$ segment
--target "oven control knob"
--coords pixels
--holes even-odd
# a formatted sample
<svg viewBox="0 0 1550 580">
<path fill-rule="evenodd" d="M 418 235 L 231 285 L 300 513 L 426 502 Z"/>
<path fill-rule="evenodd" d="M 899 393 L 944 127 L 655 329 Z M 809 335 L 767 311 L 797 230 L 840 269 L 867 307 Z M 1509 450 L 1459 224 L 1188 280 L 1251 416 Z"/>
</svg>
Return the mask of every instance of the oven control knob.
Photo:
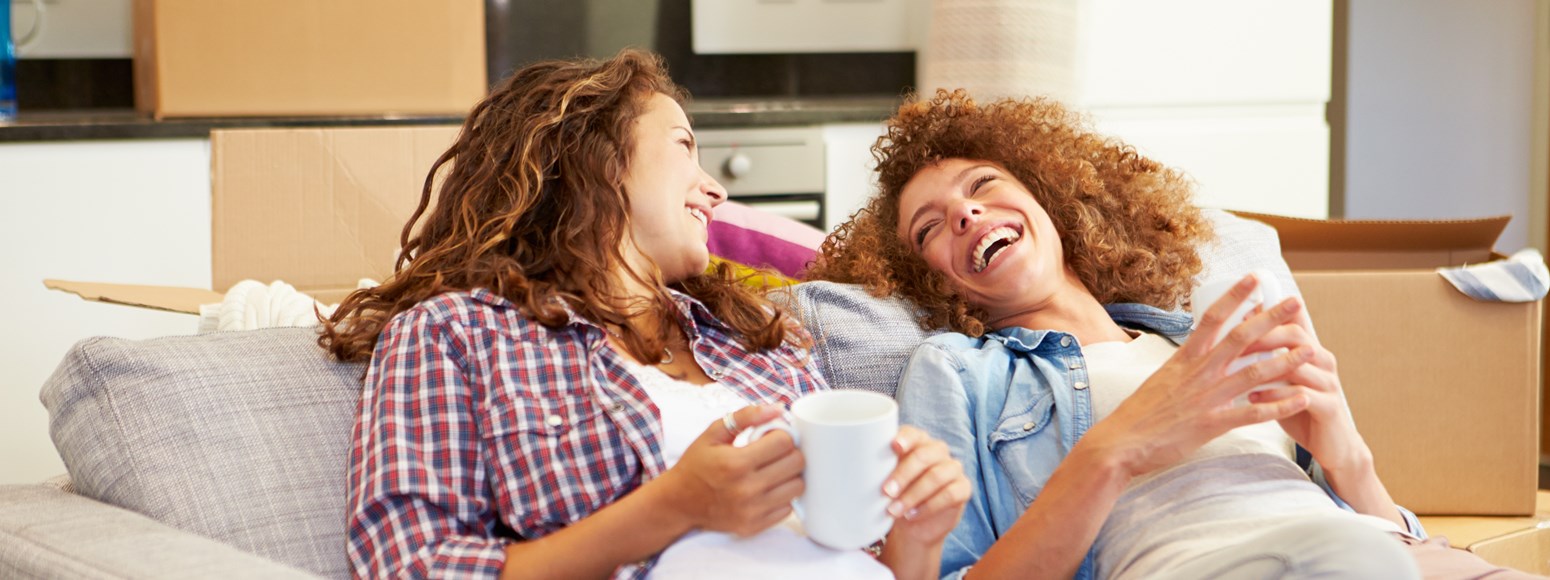
<svg viewBox="0 0 1550 580">
<path fill-rule="evenodd" d="M 724 164 L 723 171 L 726 175 L 734 179 L 744 177 L 748 175 L 752 168 L 752 159 L 745 154 L 741 153 L 734 153 Z"/>
</svg>

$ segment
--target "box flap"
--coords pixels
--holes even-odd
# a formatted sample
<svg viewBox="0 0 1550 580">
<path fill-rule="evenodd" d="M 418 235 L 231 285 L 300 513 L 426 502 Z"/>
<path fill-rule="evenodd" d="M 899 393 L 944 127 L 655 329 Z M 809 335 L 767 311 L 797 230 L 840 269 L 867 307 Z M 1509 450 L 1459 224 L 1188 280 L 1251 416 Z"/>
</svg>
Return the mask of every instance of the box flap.
<svg viewBox="0 0 1550 580">
<path fill-rule="evenodd" d="M 121 284 L 45 279 L 44 283 L 47 288 L 75 294 L 86 300 L 198 315 L 201 305 L 222 303 L 225 297 L 224 293 L 211 290 L 181 287 Z M 336 305 L 356 288 L 324 288 L 326 289 L 298 290 L 324 304 Z"/>
<path fill-rule="evenodd" d="M 1277 230 L 1285 259 L 1293 270 L 1394 269 L 1436 268 L 1488 261 L 1496 257 L 1491 250 L 1511 216 L 1456 220 L 1320 220 L 1233 211 L 1238 216 L 1266 223 Z"/>
<path fill-rule="evenodd" d="M 47 288 L 75 294 L 86 300 L 135 306 L 159 310 L 194 314 L 198 314 L 200 305 L 220 303 L 224 297 L 222 293 L 206 289 L 68 281 L 47 279 L 44 283 Z"/>
</svg>

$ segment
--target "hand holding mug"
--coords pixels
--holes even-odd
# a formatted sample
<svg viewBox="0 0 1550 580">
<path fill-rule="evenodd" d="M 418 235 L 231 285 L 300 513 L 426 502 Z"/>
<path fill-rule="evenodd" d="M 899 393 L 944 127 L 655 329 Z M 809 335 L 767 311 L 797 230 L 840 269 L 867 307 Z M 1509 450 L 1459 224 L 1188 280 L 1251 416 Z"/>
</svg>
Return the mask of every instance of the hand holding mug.
<svg viewBox="0 0 1550 580">
<path fill-rule="evenodd" d="M 695 528 L 726 532 L 744 536 L 755 534 L 777 524 L 791 512 L 791 502 L 803 492 L 803 457 L 785 432 L 764 437 L 742 448 L 733 445 L 736 433 L 720 420 L 709 426 L 689 447 L 677 464 L 659 479 L 673 485 L 676 508 L 687 515 Z M 732 425 L 759 425 L 781 416 L 781 408 L 774 406 L 748 406 L 730 415 Z"/>
<path fill-rule="evenodd" d="M 883 485 L 884 494 L 893 499 L 888 510 L 895 520 L 889 543 L 905 542 L 913 546 L 935 547 L 955 528 L 972 493 L 972 488 L 960 462 L 951 457 L 946 444 L 913 427 L 903 425 L 892 443 L 899 458 L 898 466 Z"/>
</svg>

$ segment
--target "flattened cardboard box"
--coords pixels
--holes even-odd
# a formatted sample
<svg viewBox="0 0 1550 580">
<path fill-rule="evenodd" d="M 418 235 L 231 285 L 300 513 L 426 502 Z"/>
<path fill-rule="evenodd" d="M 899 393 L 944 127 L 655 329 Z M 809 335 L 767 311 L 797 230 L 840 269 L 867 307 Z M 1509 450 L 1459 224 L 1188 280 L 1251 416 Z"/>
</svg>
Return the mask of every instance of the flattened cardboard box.
<svg viewBox="0 0 1550 580">
<path fill-rule="evenodd" d="M 1538 466 L 1541 303 L 1482 303 L 1460 293 L 1433 269 L 1493 260 L 1492 246 L 1509 218 L 1453 221 L 1322 221 L 1240 213 L 1275 227 L 1320 339 L 1336 355 L 1342 383 L 1360 431 L 1373 452 L 1378 473 L 1397 503 L 1424 515 L 1528 515 L 1534 513 Z"/>
<path fill-rule="evenodd" d="M 138 0 L 134 4 L 134 71 L 137 109 L 159 117 L 295 115 L 463 114 L 487 92 L 483 3 L 477 0 Z"/>
</svg>

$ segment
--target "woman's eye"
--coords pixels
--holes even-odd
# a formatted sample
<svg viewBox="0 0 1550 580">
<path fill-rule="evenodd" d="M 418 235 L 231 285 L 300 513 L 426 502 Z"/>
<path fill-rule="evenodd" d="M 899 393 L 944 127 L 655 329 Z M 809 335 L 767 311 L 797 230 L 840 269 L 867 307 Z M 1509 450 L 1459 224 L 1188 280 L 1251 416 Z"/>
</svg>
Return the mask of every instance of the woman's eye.
<svg viewBox="0 0 1550 580">
<path fill-rule="evenodd" d="M 985 175 L 978 178 L 971 184 L 970 193 L 972 195 L 978 193 L 982 186 L 996 178 L 994 175 Z"/>
<path fill-rule="evenodd" d="M 923 246 L 925 238 L 935 224 L 927 224 L 918 231 L 916 235 L 916 246 Z"/>
</svg>

